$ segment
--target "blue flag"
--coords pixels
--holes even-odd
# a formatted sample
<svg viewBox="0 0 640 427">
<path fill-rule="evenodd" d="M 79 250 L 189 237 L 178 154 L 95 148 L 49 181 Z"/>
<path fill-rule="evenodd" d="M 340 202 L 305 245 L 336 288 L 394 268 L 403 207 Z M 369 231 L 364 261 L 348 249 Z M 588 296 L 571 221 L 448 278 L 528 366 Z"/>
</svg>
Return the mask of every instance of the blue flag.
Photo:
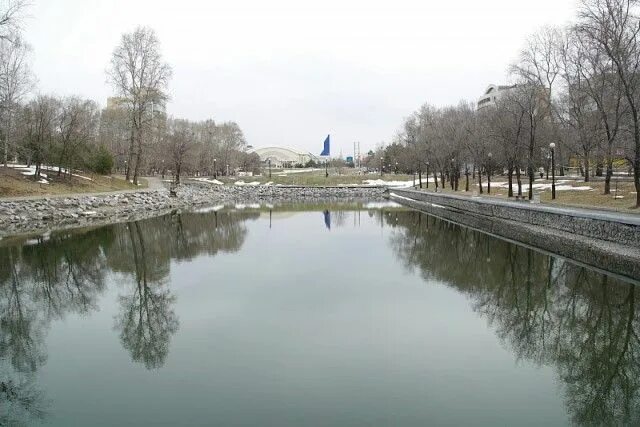
<svg viewBox="0 0 640 427">
<path fill-rule="evenodd" d="M 320 154 L 320 156 L 330 156 L 330 135 L 327 135 L 327 136 L 324 142 L 324 146 L 323 150 Z"/>
</svg>

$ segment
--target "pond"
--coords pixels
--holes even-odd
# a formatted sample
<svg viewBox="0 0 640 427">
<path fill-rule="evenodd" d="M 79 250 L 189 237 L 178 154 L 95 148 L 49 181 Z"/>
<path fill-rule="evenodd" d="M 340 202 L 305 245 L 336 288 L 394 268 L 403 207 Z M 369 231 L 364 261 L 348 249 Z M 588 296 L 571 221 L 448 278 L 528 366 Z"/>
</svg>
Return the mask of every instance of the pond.
<svg viewBox="0 0 640 427">
<path fill-rule="evenodd" d="M 103 425 L 346 426 L 499 425 L 635 424 L 639 423 L 640 352 L 640 313 L 636 307 L 636 284 L 421 213 L 390 204 L 353 204 L 264 207 L 244 206 L 168 215 L 139 222 L 0 241 L 0 425 Z"/>
</svg>

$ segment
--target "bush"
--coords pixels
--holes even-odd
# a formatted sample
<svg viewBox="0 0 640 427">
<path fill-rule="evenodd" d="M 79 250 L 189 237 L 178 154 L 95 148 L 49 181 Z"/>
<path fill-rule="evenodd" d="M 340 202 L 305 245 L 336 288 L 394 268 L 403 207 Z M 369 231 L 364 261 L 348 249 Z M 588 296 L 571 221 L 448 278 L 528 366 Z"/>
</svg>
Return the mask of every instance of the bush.
<svg viewBox="0 0 640 427">
<path fill-rule="evenodd" d="M 90 169 L 94 172 L 99 174 L 106 175 L 110 174 L 113 167 L 114 161 L 112 154 L 104 146 L 100 146 L 96 151 L 90 163 Z"/>
</svg>

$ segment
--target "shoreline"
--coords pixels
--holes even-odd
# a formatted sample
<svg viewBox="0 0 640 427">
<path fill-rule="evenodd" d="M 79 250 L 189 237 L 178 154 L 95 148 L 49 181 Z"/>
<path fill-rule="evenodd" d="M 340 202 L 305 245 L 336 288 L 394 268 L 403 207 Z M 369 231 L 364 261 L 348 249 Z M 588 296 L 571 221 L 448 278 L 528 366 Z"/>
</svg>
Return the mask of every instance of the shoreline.
<svg viewBox="0 0 640 427">
<path fill-rule="evenodd" d="M 640 277 L 640 218 L 574 209 L 561 208 L 483 198 L 467 198 L 448 194 L 399 189 L 390 189 L 388 195 L 389 199 L 401 204 L 478 231 L 545 251 L 594 268 L 620 275 L 639 283 Z"/>
<path fill-rule="evenodd" d="M 51 231 L 111 224 L 138 220 L 163 215 L 176 210 L 190 209 L 207 205 L 269 203 L 324 202 L 359 201 L 383 201 L 386 187 L 298 187 L 276 186 L 231 186 L 189 182 L 181 185 L 177 191 L 177 197 L 170 197 L 168 189 L 147 190 L 85 195 L 81 194 L 75 195 L 4 200 L 0 199 L 0 239 L 18 235 L 47 233 Z"/>
</svg>

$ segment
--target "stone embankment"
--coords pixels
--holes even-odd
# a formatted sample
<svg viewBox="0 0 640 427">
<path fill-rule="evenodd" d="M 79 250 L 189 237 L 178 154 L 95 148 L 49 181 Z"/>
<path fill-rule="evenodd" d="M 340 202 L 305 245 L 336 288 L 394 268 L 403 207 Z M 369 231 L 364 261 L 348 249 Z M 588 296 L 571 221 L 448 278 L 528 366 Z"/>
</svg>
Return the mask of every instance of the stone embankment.
<svg viewBox="0 0 640 427">
<path fill-rule="evenodd" d="M 391 189 L 390 198 L 400 203 L 442 218 L 485 232 L 557 254 L 572 260 L 640 281 L 640 217 L 636 216 L 582 209 L 564 208 L 499 200 L 488 198 L 478 198 L 402 189 Z"/>
<path fill-rule="evenodd" d="M 177 192 L 177 197 L 170 197 L 167 189 L 158 190 L 94 195 L 78 195 L 59 197 L 0 200 L 0 237 L 10 235 L 32 232 L 43 232 L 53 229 L 105 224 L 109 223 L 136 220 L 159 215 L 178 209 L 185 210 L 195 206 L 241 203 L 278 203 L 329 202 L 363 200 L 379 200 L 383 198 L 384 188 L 376 187 L 287 187 L 265 186 L 223 186 L 193 183 L 180 186 Z"/>
</svg>

